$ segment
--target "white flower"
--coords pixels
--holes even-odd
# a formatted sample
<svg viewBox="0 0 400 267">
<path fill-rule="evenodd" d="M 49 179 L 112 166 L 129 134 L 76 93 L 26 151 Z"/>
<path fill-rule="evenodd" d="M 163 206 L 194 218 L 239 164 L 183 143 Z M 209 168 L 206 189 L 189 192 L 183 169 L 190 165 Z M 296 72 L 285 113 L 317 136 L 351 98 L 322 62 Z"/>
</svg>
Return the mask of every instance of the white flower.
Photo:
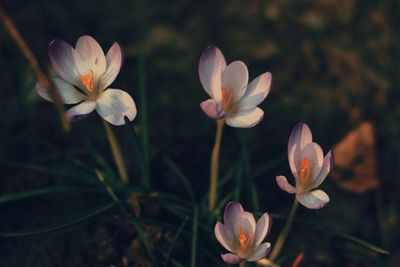
<svg viewBox="0 0 400 267">
<path fill-rule="evenodd" d="M 220 244 L 231 253 L 223 254 L 221 256 L 224 262 L 231 264 L 237 264 L 244 261 L 254 262 L 265 258 L 271 247 L 271 244 L 267 242 L 263 242 L 269 231 L 271 226 L 271 221 L 268 213 L 264 213 L 256 222 L 253 215 L 249 212 L 244 211 L 240 203 L 233 201 L 226 204 L 224 215 L 224 223 L 217 222 L 214 229 L 215 235 Z"/>
<path fill-rule="evenodd" d="M 114 125 L 121 125 L 125 124 L 124 117 L 126 116 L 131 122 L 137 114 L 136 106 L 130 95 L 119 89 L 108 88 L 116 78 L 120 70 L 123 59 L 123 53 L 119 43 L 114 43 L 105 56 L 102 49 L 95 39 L 89 36 L 83 36 L 78 39 L 75 49 L 67 43 L 62 40 L 57 39 L 51 42 L 49 46 L 49 54 L 52 65 L 54 69 L 61 78 L 53 78 L 56 88 L 65 104 L 77 104 L 66 112 L 67 118 L 73 120 L 91 113 L 95 109 L 102 118 Z M 46 89 L 40 83 L 36 83 L 36 89 L 40 96 L 49 101 L 53 102 Z"/>
<path fill-rule="evenodd" d="M 217 119 L 224 119 L 228 125 L 233 127 L 246 128 L 255 126 L 260 122 L 264 114 L 263 110 L 257 107 L 265 98 L 268 94 L 270 89 L 272 78 L 272 74 L 268 72 L 261 74 L 248 85 L 248 71 L 246 65 L 241 61 L 234 61 L 227 66 L 225 59 L 221 51 L 216 47 L 207 47 L 202 54 L 199 63 L 199 73 L 201 84 L 211 98 L 201 103 L 201 108 L 210 118 Z"/>
<path fill-rule="evenodd" d="M 276 179 L 278 186 L 283 190 L 291 194 L 295 194 L 298 201 L 307 208 L 314 209 L 322 208 L 330 200 L 328 195 L 323 190 L 313 190 L 321 184 L 332 169 L 334 165 L 334 157 L 332 152 L 330 150 L 324 158 L 323 152 L 320 146 L 312 141 L 312 134 L 307 124 L 303 123 L 299 123 L 293 130 L 290 136 L 288 144 L 288 157 L 290 168 L 295 179 L 296 187 L 290 185 L 284 176 L 277 176 Z"/>
</svg>

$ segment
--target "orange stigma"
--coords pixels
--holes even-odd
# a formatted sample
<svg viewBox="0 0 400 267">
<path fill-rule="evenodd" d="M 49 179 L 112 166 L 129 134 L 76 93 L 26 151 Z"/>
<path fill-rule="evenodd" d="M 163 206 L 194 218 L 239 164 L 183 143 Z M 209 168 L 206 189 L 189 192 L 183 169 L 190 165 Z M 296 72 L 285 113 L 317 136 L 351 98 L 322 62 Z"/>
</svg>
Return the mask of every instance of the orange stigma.
<svg viewBox="0 0 400 267">
<path fill-rule="evenodd" d="M 221 88 L 222 95 L 222 99 L 221 104 L 222 108 L 226 111 L 230 104 L 233 98 L 233 89 L 231 89 Z"/>
<path fill-rule="evenodd" d="M 89 92 L 93 92 L 94 88 L 93 87 L 93 72 L 94 71 L 90 70 L 90 74 L 86 75 L 82 75 L 81 74 L 80 79 L 82 83 Z"/>
<path fill-rule="evenodd" d="M 241 247 L 243 248 L 247 247 L 252 239 L 252 234 L 250 233 L 247 237 L 244 233 L 243 228 L 244 227 L 240 226 L 240 231 L 238 239 L 239 242 Z"/>
<path fill-rule="evenodd" d="M 300 162 L 301 169 L 300 170 L 300 181 L 303 182 L 304 182 L 309 178 L 310 174 L 310 159 L 309 161 L 306 157 L 304 160 L 303 158 Z"/>
</svg>

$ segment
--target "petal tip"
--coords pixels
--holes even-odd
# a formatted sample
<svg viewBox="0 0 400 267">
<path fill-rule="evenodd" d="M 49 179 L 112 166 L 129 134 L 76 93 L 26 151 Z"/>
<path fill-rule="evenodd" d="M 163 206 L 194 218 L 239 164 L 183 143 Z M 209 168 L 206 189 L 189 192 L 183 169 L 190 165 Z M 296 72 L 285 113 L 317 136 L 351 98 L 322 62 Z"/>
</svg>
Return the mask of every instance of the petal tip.
<svg viewBox="0 0 400 267">
<path fill-rule="evenodd" d="M 243 261 L 241 258 L 234 254 L 230 253 L 226 254 L 221 254 L 221 257 L 224 262 L 230 264 L 238 264 Z"/>
<path fill-rule="evenodd" d="M 200 103 L 200 106 L 204 113 L 209 117 L 213 119 L 221 119 L 225 117 L 226 117 L 226 113 L 218 102 L 212 99 L 210 99 Z"/>
</svg>

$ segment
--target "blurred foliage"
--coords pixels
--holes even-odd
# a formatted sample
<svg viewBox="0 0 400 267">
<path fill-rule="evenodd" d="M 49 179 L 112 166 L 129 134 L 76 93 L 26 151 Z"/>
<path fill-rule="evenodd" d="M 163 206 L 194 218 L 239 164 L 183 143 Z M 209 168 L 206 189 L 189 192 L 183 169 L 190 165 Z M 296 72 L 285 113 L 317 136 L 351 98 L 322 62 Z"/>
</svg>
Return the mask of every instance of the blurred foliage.
<svg viewBox="0 0 400 267">
<path fill-rule="evenodd" d="M 324 185 L 332 200 L 325 208 L 316 212 L 300 208 L 299 217 L 333 226 L 353 235 L 380 245 L 391 252 L 391 256 L 382 256 L 323 230 L 299 223 L 295 227 L 285 249 L 291 262 L 300 251 L 305 251 L 303 266 L 397 266 L 400 256 L 399 208 L 400 142 L 400 104 L 399 78 L 400 2 L 392 0 L 325 0 L 311 1 L 279 0 L 263 1 L 225 0 L 189 1 L 185 0 L 45 1 L 20 1 L 2 0 L 3 4 L 44 66 L 50 70 L 47 47 L 51 39 L 60 38 L 72 44 L 83 34 L 93 35 L 106 50 L 115 41 L 120 42 L 125 51 L 124 67 L 112 87 L 124 89 L 139 103 L 139 57 L 144 56 L 146 82 L 152 185 L 150 192 L 141 192 L 139 185 L 141 173 L 130 126 L 114 128 L 126 157 L 134 192 L 140 192 L 143 208 L 141 224 L 153 248 L 157 248 L 156 258 L 164 259 L 173 243 L 173 250 L 168 264 L 189 266 L 193 222 L 191 206 L 171 198 L 188 199 L 187 189 L 182 182 L 186 179 L 191 186 L 197 200 L 206 199 L 209 162 L 215 126 L 200 110 L 199 103 L 207 97 L 198 80 L 197 66 L 200 52 L 210 44 L 219 46 L 229 62 L 239 58 L 247 63 L 251 80 L 266 70 L 273 73 L 273 83 L 270 94 L 262 105 L 266 116 L 256 128 L 239 130 L 226 127 L 222 143 L 220 174 L 228 181 L 220 188 L 221 199 L 240 199 L 248 209 L 286 214 L 292 199 L 275 187 L 274 177 L 278 174 L 290 174 L 285 156 L 288 135 L 298 121 L 307 122 L 325 151 L 344 137 L 347 132 L 364 121 L 371 121 L 375 128 L 377 169 L 380 185 L 379 189 L 360 195 L 344 192 L 328 181 Z M 116 168 L 103 163 L 112 162 L 111 153 L 97 115 L 93 114 L 83 121 L 74 124 L 70 135 L 62 133 L 54 106 L 40 99 L 34 91 L 35 80 L 26 62 L 4 28 L 0 26 L 0 107 L 0 137 L 3 141 L 0 147 L 0 197 L 35 189 L 72 186 L 96 188 L 95 192 L 57 192 L 39 197 L 1 203 L 0 232 L 39 228 L 71 220 L 110 201 L 104 189 L 96 182 L 95 169 L 105 170 L 112 185 Z M 2 238 L 0 253 L 0 266 L 153 266 L 140 238 L 132 226 L 120 218 L 117 207 L 88 222 L 60 231 L 26 237 Z M 211 233 L 215 218 L 208 221 L 201 216 L 197 246 L 197 266 L 223 265 L 217 255 L 222 251 Z M 267 240 L 274 241 L 284 222 L 277 219 Z M 139 135 L 143 126 L 138 118 L 133 124 Z M 189 217 L 180 236 L 175 236 L 179 227 Z M 132 193 L 120 188 L 117 192 L 126 198 Z M 181 176 L 171 166 L 171 160 L 180 168 Z"/>
</svg>

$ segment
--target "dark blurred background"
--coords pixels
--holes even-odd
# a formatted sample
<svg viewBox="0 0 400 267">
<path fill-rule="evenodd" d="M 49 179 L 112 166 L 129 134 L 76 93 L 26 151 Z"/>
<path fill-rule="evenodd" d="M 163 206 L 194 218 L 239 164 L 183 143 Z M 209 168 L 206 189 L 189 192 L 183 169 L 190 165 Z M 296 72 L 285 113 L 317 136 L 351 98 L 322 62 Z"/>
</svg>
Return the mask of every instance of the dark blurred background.
<svg viewBox="0 0 400 267">
<path fill-rule="evenodd" d="M 265 115 L 261 123 L 252 129 L 225 128 L 222 144 L 220 173 L 223 177 L 235 164 L 242 169 L 220 192 L 221 199 L 234 189 L 233 198 L 240 199 L 248 210 L 287 214 L 292 199 L 275 186 L 275 175 L 282 174 L 291 177 L 286 158 L 287 141 L 291 130 L 299 121 L 309 123 L 315 139 L 326 151 L 334 147 L 338 165 L 322 186 L 331 197 L 331 202 L 322 210 L 312 211 L 301 208 L 298 217 L 337 228 L 347 233 L 377 245 L 391 252 L 391 256 L 381 255 L 317 227 L 297 223 L 288 240 L 286 254 L 305 251 L 304 266 L 399 266 L 400 258 L 399 236 L 400 170 L 400 104 L 399 78 L 400 6 L 399 1 L 342 0 L 298 1 L 292 0 L 250 1 L 188 1 L 184 0 L 158 1 L 99 0 L 95 1 L 66 0 L 62 1 L 5 1 L 0 2 L 13 19 L 45 69 L 51 71 L 47 50 L 51 39 L 60 38 L 73 45 L 81 35 L 90 34 L 107 50 L 117 40 L 125 51 L 124 66 L 112 87 L 124 89 L 135 99 L 140 114 L 142 105 L 139 93 L 139 65 L 144 63 L 151 156 L 151 186 L 143 203 L 143 216 L 180 225 L 158 208 L 163 206 L 162 200 L 150 198 L 150 194 L 167 193 L 185 197 L 185 189 L 165 163 L 165 158 L 172 159 L 189 178 L 199 200 L 208 190 L 209 160 L 214 137 L 215 123 L 202 114 L 198 103 L 208 98 L 198 79 L 197 63 L 202 50 L 209 45 L 219 46 L 228 62 L 239 59 L 247 63 L 251 80 L 267 70 L 273 74 L 273 82 L 269 96 L 261 105 Z M 101 154 L 114 167 L 109 147 L 98 116 L 94 113 L 84 120 L 72 124 L 72 133 L 66 134 L 62 131 L 55 107 L 37 96 L 34 87 L 36 80 L 29 66 L 2 24 L 0 30 L 0 137 L 2 141 L 0 147 L 0 228 L 3 233 L 56 225 L 108 201 L 107 196 L 75 190 L 5 203 L 3 197 L 34 189 L 82 185 L 82 181 L 55 174 L 51 170 L 68 172 L 72 169 L 95 169 L 100 164 L 93 155 Z M 2 237 L 0 241 L 0 266 L 153 266 L 140 244 L 127 229 L 100 216 L 86 223 L 51 233 L 18 237 Z M 126 157 L 133 185 L 139 186 L 139 170 L 133 151 L 131 127 L 114 127 Z M 199 242 L 198 266 L 216 266 L 201 255 L 212 254 L 219 261 L 217 252 L 222 252 L 215 239 L 211 236 Z M 177 231 L 143 225 L 155 247 L 162 246 Z M 172 258 L 189 267 L 185 245 L 190 241 L 177 241 Z M 285 221 L 276 220 L 268 239 L 273 242 Z M 139 118 L 132 123 L 139 136 L 142 126 Z M 243 153 L 248 163 L 242 163 Z"/>
</svg>

